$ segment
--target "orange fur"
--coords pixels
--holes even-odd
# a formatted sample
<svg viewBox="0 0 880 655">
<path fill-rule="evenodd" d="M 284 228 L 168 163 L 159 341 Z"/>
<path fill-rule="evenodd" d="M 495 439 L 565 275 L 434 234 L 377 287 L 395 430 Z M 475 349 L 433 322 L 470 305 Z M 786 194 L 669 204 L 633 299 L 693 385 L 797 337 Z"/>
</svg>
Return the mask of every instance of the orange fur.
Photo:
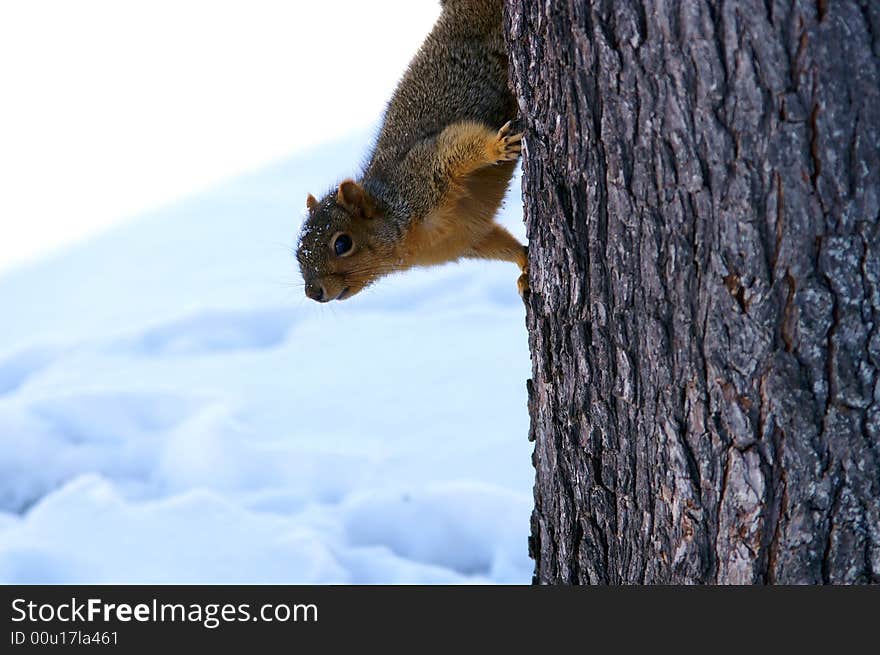
<svg viewBox="0 0 880 655">
<path fill-rule="evenodd" d="M 468 257 L 516 262 L 522 272 L 517 284 L 522 294 L 527 290 L 527 250 L 510 233 L 494 221 L 513 173 L 520 150 L 521 134 L 510 134 L 509 123 L 496 132 L 479 122 L 461 121 L 448 126 L 439 135 L 431 160 L 432 173 L 425 181 L 443 180 L 438 202 L 425 214 L 411 217 L 400 238 L 390 242 L 382 228 L 383 219 L 376 208 L 376 204 L 360 183 L 347 179 L 339 185 L 334 202 L 346 213 L 340 216 L 339 227 L 325 230 L 329 242 L 318 244 L 318 248 L 333 248 L 332 240 L 344 232 L 355 246 L 350 255 L 328 258 L 320 268 L 323 273 L 314 281 L 322 287 L 321 298 L 348 298 L 383 275 L 417 266 L 432 266 Z"/>
<path fill-rule="evenodd" d="M 508 233 L 492 219 L 499 208 L 515 165 L 512 161 L 477 170 L 452 182 L 440 205 L 421 221 L 413 225 L 405 236 L 399 253 L 406 266 L 429 266 L 457 260 L 464 257 L 494 259 L 516 262 L 523 268 L 525 264 L 524 257 L 513 256 L 510 251 L 512 240 L 522 254 L 524 248 Z M 492 237 L 502 233 L 509 235 L 508 250 L 488 247 Z M 468 165 L 463 163 L 460 170 L 467 170 Z"/>
<path fill-rule="evenodd" d="M 448 187 L 439 205 L 421 221 L 411 227 L 403 240 L 399 254 L 406 266 L 428 266 L 457 260 L 462 257 L 496 259 L 517 263 L 524 272 L 526 264 L 525 250 L 513 236 L 493 220 L 501 204 L 519 152 L 519 135 L 508 136 L 509 125 L 496 132 L 477 122 L 464 121 L 448 126 L 439 137 L 437 167 L 449 175 Z"/>
</svg>

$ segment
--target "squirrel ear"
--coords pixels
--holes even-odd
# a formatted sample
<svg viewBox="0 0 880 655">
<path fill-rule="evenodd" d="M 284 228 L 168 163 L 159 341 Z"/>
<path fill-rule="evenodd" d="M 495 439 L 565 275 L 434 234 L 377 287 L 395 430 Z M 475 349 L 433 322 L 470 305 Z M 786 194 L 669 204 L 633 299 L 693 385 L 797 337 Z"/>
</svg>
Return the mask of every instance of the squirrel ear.
<svg viewBox="0 0 880 655">
<path fill-rule="evenodd" d="M 310 212 L 314 212 L 317 208 L 319 204 L 318 200 L 310 193 L 307 198 L 306 206 Z"/>
<path fill-rule="evenodd" d="M 360 215 L 366 218 L 372 218 L 378 213 L 372 200 L 368 193 L 355 181 L 349 179 L 342 182 L 339 186 L 337 194 L 337 203 L 344 208 L 353 214 Z"/>
</svg>

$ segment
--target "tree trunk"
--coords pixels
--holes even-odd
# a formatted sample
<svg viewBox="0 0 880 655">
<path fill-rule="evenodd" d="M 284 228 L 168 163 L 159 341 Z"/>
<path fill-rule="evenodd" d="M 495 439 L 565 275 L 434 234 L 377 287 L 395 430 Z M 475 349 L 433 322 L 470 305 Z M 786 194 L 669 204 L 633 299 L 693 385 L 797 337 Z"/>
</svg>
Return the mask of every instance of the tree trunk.
<svg viewBox="0 0 880 655">
<path fill-rule="evenodd" d="M 656 0 L 507 0 L 506 14 L 512 81 L 526 129 L 523 192 L 530 249 L 530 284 L 527 320 L 534 373 L 529 388 L 536 483 L 530 545 L 538 583 L 867 583 L 880 581 L 880 76 L 880 4 L 876 0 L 820 2 Z"/>
</svg>

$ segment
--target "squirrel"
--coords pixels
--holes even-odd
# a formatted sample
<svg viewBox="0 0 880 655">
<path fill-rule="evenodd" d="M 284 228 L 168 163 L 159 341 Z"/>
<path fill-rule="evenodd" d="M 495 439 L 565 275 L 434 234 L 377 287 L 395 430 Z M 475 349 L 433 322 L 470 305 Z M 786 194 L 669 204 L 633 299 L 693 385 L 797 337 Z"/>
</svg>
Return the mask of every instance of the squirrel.
<svg viewBox="0 0 880 655">
<path fill-rule="evenodd" d="M 468 257 L 515 262 L 522 272 L 516 284 L 523 298 L 528 291 L 527 248 L 494 220 L 522 150 L 522 135 L 511 127 L 518 108 L 508 83 L 508 57 L 503 35 L 502 0 L 442 0 L 440 16 L 399 83 L 387 107 L 377 140 L 361 177 L 343 181 L 319 200 L 310 194 L 306 202 L 308 214 L 301 232 L 297 253 L 307 296 L 319 302 L 348 299 L 382 276 L 417 266 L 431 266 Z"/>
</svg>

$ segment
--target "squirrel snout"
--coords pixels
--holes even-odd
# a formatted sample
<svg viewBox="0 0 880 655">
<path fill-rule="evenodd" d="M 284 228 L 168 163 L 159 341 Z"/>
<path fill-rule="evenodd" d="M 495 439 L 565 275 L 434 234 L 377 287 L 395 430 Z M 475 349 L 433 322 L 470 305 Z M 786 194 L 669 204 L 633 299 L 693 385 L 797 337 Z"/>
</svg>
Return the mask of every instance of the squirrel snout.
<svg viewBox="0 0 880 655">
<path fill-rule="evenodd" d="M 306 296 L 316 301 L 321 302 L 325 301 L 325 294 L 323 286 L 317 283 L 312 282 L 305 285 L 305 292 Z"/>
<path fill-rule="evenodd" d="M 351 286 L 345 286 L 340 289 L 340 285 L 332 278 L 319 278 L 323 281 L 316 281 L 305 283 L 305 293 L 307 297 L 321 303 L 325 303 L 336 300 L 342 300 L 348 298 L 360 289 L 356 287 L 353 292 Z"/>
</svg>

